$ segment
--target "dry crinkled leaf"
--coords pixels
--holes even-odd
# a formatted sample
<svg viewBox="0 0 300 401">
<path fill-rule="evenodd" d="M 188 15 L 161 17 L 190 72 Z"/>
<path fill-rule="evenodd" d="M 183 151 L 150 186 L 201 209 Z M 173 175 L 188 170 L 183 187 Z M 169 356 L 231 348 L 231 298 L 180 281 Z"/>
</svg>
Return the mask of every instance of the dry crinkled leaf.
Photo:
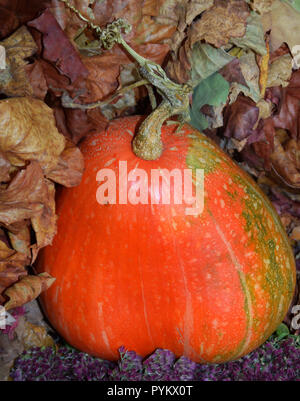
<svg viewBox="0 0 300 401">
<path fill-rule="evenodd" d="M 226 45 L 231 38 L 244 36 L 246 32 L 246 27 L 247 19 L 250 14 L 249 8 L 247 4 L 244 0 L 215 0 L 214 6 L 203 13 L 202 17 L 191 25 L 190 31 L 189 35 L 191 39 L 191 45 L 201 40 L 205 40 L 206 42 L 218 47 Z"/>
<path fill-rule="evenodd" d="M 10 240 L 10 242 L 14 250 L 21 253 L 26 255 L 31 258 L 30 249 L 30 244 L 31 240 L 30 235 L 30 231 L 29 224 L 22 222 L 22 224 L 17 231 L 17 232 L 8 231 L 8 235 Z M 12 225 L 8 228 L 12 229 Z"/>
<path fill-rule="evenodd" d="M 6 51 L 4 46 L 0 45 L 0 70 L 2 70 L 6 68 Z"/>
<path fill-rule="evenodd" d="M 0 42 L 5 49 L 6 53 L 6 64 L 5 69 L 0 69 L 0 93 L 10 96 L 25 96 L 32 95 L 33 91 L 28 79 L 24 67 L 29 63 L 25 59 L 33 55 L 37 50 L 37 46 L 31 35 L 25 26 L 22 26 L 8 38 Z"/>
<path fill-rule="evenodd" d="M 5 156 L 3 152 L 2 153 L 0 149 L 0 182 L 6 182 L 10 180 L 10 176 L 9 174 L 11 166 L 11 165 Z"/>
<path fill-rule="evenodd" d="M 32 226 L 35 232 L 36 239 L 36 243 L 32 247 L 32 263 L 34 262 L 38 253 L 39 249 L 52 243 L 52 241 L 56 233 L 56 222 L 57 218 L 55 212 L 55 188 L 54 183 L 44 178 L 44 196 L 43 207 L 41 213 L 35 214 L 31 219 Z"/>
<path fill-rule="evenodd" d="M 274 138 L 274 146 L 275 146 L 273 154 L 271 155 L 271 159 L 272 165 L 276 172 L 281 178 L 284 182 L 291 186 L 299 188 L 300 186 L 300 148 L 300 144 L 295 141 L 294 139 L 290 139 L 287 143 L 282 144 L 276 135 Z"/>
<path fill-rule="evenodd" d="M 36 19 L 27 24 L 35 28 L 44 34 L 42 38 L 43 44 L 43 58 L 51 62 L 53 62 L 60 72 L 69 77 L 73 84 L 76 80 L 81 80 L 87 77 L 88 73 L 77 52 L 65 33 L 63 31 L 49 9 L 46 9 L 43 14 Z"/>
<path fill-rule="evenodd" d="M 19 171 L 18 173 L 10 183 L 6 189 L 0 189 L 0 224 L 8 225 L 27 219 L 31 218 L 41 213 L 42 213 L 44 207 L 48 202 L 48 188 L 46 184 L 42 170 L 38 162 L 33 161 L 24 169 Z"/>
<path fill-rule="evenodd" d="M 247 22 L 246 32 L 243 37 L 233 38 L 230 39 L 230 43 L 235 45 L 240 48 L 247 50 L 252 50 L 257 53 L 263 56 L 267 53 L 266 45 L 264 36 L 265 34 L 262 23 L 261 17 L 255 12 L 251 12 L 250 16 L 248 17 Z"/>
<path fill-rule="evenodd" d="M 3 306 L 8 310 L 23 305 L 31 301 L 39 296 L 41 292 L 46 290 L 52 285 L 56 278 L 51 277 L 48 273 L 42 273 L 34 276 L 32 275 L 28 275 L 22 278 L 17 282 L 7 289 L 4 293 L 5 296 L 9 297 L 9 300 Z"/>
<path fill-rule="evenodd" d="M 16 166 L 24 166 L 27 161 L 31 160 L 35 160 L 39 162 L 45 174 L 56 166 L 59 156 L 65 148 L 65 139 L 63 135 L 58 132 L 52 110 L 43 102 L 37 99 L 24 97 L 5 99 L 0 101 L 0 129 L 1 133 L 0 140 L 0 149 L 10 163 Z"/>
<path fill-rule="evenodd" d="M 265 31 L 271 30 L 270 35 L 270 50 L 274 51 L 280 47 L 283 42 L 287 43 L 292 52 L 293 47 L 300 44 L 300 26 L 299 21 L 300 17 L 300 13 L 287 3 L 279 0 L 274 0 L 272 7 L 270 12 L 263 15 L 262 19 Z"/>
<path fill-rule="evenodd" d="M 84 169 L 84 161 L 83 156 L 78 147 L 75 146 L 71 141 L 67 140 L 66 146 L 64 150 L 59 157 L 58 163 L 54 170 L 50 171 L 47 176 L 50 179 L 54 181 L 67 187 L 72 187 L 78 185 L 80 183 Z"/>
<path fill-rule="evenodd" d="M 296 226 L 298 227 L 295 227 L 290 235 L 290 238 L 297 241 L 300 241 L 300 226 Z"/>
<path fill-rule="evenodd" d="M 25 71 L 27 75 L 28 81 L 29 81 L 32 88 L 32 92 L 33 96 L 39 99 L 44 100 L 45 97 L 48 90 L 48 87 L 44 72 L 42 65 L 37 59 L 34 63 L 25 66 Z"/>
<path fill-rule="evenodd" d="M 258 102 L 261 98 L 259 85 L 259 81 L 260 71 L 256 61 L 255 53 L 250 50 L 246 52 L 239 58 L 241 71 L 247 85 L 247 87 L 236 82 L 232 83 L 231 87 L 230 104 L 236 101 L 238 95 L 242 92 L 245 96 L 250 97 L 253 101 Z"/>
<path fill-rule="evenodd" d="M 53 339 L 47 332 L 46 328 L 41 326 L 35 325 L 25 320 L 23 328 L 21 325 L 15 330 L 21 334 L 17 334 L 24 346 L 24 349 L 29 349 L 33 347 L 51 347 L 56 345 Z M 37 277 L 35 276 L 27 276 L 30 277 Z"/>
<path fill-rule="evenodd" d="M 10 286 L 16 282 L 22 277 L 26 276 L 28 271 L 23 267 L 25 263 L 26 259 L 20 254 L 16 253 L 10 257 L 5 259 L 4 261 L 0 260 L 0 304 L 4 304 L 5 300 L 4 296 L 2 295 L 5 290 Z"/>
<path fill-rule="evenodd" d="M 284 87 L 288 86 L 292 73 L 292 58 L 289 53 L 284 55 L 278 58 L 270 65 L 267 83 L 267 87 L 271 87 L 280 86 Z"/>
<path fill-rule="evenodd" d="M 262 15 L 270 11 L 272 7 L 274 0 L 251 0 L 250 3 L 251 8 L 256 12 Z"/>
</svg>

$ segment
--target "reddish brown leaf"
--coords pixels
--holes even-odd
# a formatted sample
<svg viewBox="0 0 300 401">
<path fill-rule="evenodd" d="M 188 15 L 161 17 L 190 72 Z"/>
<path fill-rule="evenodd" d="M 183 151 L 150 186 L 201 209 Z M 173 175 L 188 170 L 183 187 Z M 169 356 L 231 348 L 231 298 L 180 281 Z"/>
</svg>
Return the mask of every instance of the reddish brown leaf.
<svg viewBox="0 0 300 401">
<path fill-rule="evenodd" d="M 60 156 L 58 163 L 54 170 L 48 173 L 47 177 L 52 180 L 67 187 L 77 186 L 81 181 L 82 176 L 84 169 L 84 162 L 82 154 L 78 148 L 72 142 L 68 140 L 67 144 L 65 149 Z"/>
<path fill-rule="evenodd" d="M 20 170 L 18 173 L 10 183 L 7 189 L 0 189 L 0 224 L 8 225 L 27 219 L 31 218 L 41 213 L 43 209 L 43 205 L 47 202 L 48 188 L 47 188 L 42 170 L 38 162 L 32 161 L 24 170 Z"/>
<path fill-rule="evenodd" d="M 39 31 L 43 33 L 43 43 L 44 49 L 43 54 L 43 58 L 54 63 L 61 73 L 69 77 L 72 83 L 79 79 L 83 79 L 87 77 L 88 73 L 77 52 L 69 40 L 67 36 L 61 28 L 52 13 L 47 9 L 42 15 L 28 24 L 30 26 L 35 28 Z"/>
</svg>

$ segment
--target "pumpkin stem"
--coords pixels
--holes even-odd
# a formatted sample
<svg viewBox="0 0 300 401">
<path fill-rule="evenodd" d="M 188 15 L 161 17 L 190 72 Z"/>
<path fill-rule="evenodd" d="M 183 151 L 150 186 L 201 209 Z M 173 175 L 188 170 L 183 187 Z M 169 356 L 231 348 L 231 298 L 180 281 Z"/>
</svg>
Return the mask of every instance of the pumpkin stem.
<svg viewBox="0 0 300 401">
<path fill-rule="evenodd" d="M 138 63 L 140 76 L 150 84 L 155 87 L 162 98 L 161 104 L 145 119 L 140 128 L 133 141 L 133 150 L 135 155 L 145 160 L 156 160 L 161 156 L 163 148 L 161 138 L 161 128 L 165 120 L 177 114 L 181 124 L 186 121 L 189 121 L 189 95 L 193 89 L 189 85 L 185 84 L 184 85 L 178 84 L 170 80 L 160 65 L 141 56 L 131 48 L 121 35 L 122 30 L 126 33 L 131 30 L 131 26 L 124 19 L 119 19 L 107 25 L 105 29 L 102 29 L 91 21 L 81 15 L 79 11 L 66 0 L 59 0 L 65 3 L 67 7 L 71 9 L 95 31 L 101 41 L 102 45 L 105 49 L 111 49 L 115 43 L 121 44 L 124 48 Z M 155 98 L 149 88 L 146 84 L 152 105 L 155 105 Z"/>
</svg>

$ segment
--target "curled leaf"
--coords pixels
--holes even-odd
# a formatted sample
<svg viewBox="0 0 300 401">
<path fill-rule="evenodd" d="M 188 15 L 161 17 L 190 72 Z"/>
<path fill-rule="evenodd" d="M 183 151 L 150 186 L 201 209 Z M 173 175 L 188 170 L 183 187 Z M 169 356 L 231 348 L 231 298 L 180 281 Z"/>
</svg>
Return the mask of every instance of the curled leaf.
<svg viewBox="0 0 300 401">
<path fill-rule="evenodd" d="M 218 48 L 225 45 L 229 42 L 230 38 L 241 37 L 245 35 L 247 19 L 250 13 L 247 3 L 243 0 L 215 0 L 213 7 L 203 13 L 202 17 L 191 26 L 189 35 L 191 40 L 192 45 L 196 42 L 204 40 Z"/>
<path fill-rule="evenodd" d="M 26 303 L 31 301 L 39 296 L 41 292 L 46 290 L 52 285 L 56 278 L 51 277 L 48 273 L 42 273 L 36 276 L 30 275 L 23 277 L 17 282 L 7 289 L 4 293 L 5 296 L 9 297 L 9 300 L 3 306 L 8 310 L 23 305 Z"/>
<path fill-rule="evenodd" d="M 64 150 L 59 157 L 58 163 L 54 169 L 48 173 L 47 177 L 52 180 L 67 187 L 75 186 L 79 184 L 81 180 L 84 168 L 84 162 L 82 154 L 79 149 L 71 141 L 67 140 L 65 149 Z"/>
<path fill-rule="evenodd" d="M 26 59 L 33 55 L 37 50 L 37 46 L 31 35 L 24 25 L 9 37 L 1 42 L 0 43 L 5 49 L 6 55 L 5 68 L 0 70 L 0 93 L 10 96 L 25 96 L 32 95 L 33 91 L 26 74 L 25 67 L 28 63 Z"/>
<path fill-rule="evenodd" d="M 273 61 L 273 62 L 270 66 L 269 70 L 269 74 L 267 82 L 267 87 L 271 87 L 280 86 L 284 87 L 288 86 L 292 73 L 292 58 L 290 54 L 286 54 L 282 56 Z"/>
<path fill-rule="evenodd" d="M 58 158 L 65 146 L 65 139 L 63 135 L 58 132 L 52 110 L 43 102 L 37 99 L 20 97 L 16 98 L 5 99 L 0 101 L 0 129 L 1 133 L 0 140 L 0 149 L 4 154 L 7 160 L 14 166 L 24 166 L 27 161 L 34 160 L 39 162 L 45 174 L 54 168 L 58 162 Z"/>
<path fill-rule="evenodd" d="M 37 162 L 31 162 L 26 169 L 20 170 L 11 182 L 6 189 L 0 189 L 0 222 L 5 225 L 9 225 L 23 220 L 32 218 L 38 214 L 42 213 L 44 205 L 47 204 L 48 198 L 48 188 L 45 182 L 44 176 L 40 166 Z"/>
</svg>

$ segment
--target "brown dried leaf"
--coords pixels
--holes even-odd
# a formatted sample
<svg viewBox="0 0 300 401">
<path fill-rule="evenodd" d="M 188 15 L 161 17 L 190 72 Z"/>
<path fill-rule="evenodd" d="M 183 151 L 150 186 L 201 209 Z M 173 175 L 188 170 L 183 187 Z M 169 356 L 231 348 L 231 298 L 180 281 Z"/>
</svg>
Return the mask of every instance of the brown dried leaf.
<svg viewBox="0 0 300 401">
<path fill-rule="evenodd" d="M 47 175 L 48 178 L 54 181 L 67 187 L 72 187 L 78 185 L 80 183 L 84 169 L 84 163 L 83 156 L 79 148 L 74 145 L 71 141 L 67 140 L 65 149 L 60 156 L 58 163 L 54 170 L 50 171 Z"/>
<path fill-rule="evenodd" d="M 205 40 L 206 42 L 218 47 L 218 48 L 227 44 L 231 38 L 241 37 L 245 35 L 246 31 L 247 18 L 249 17 L 250 13 L 247 3 L 243 0 L 215 0 L 214 6 L 203 13 L 202 17 L 191 26 L 189 35 L 191 40 L 191 45 L 201 40 Z"/>
<path fill-rule="evenodd" d="M 5 156 L 4 153 L 0 151 L 0 182 L 6 182 L 10 180 L 10 176 L 9 174 L 11 166 L 11 165 Z"/>
<path fill-rule="evenodd" d="M 4 293 L 5 296 L 9 297 L 9 301 L 4 304 L 4 307 L 8 310 L 16 307 L 21 306 L 31 301 L 39 296 L 41 292 L 46 290 L 52 285 L 56 278 L 51 277 L 48 273 L 42 273 L 36 276 L 30 275 L 23 277 L 17 282 L 7 289 Z"/>
<path fill-rule="evenodd" d="M 14 232 L 8 231 L 8 235 L 10 240 L 11 245 L 16 251 L 26 255 L 31 258 L 30 245 L 31 241 L 30 234 L 29 221 L 25 222 L 22 222 L 22 223 L 17 231 L 18 232 Z M 10 230 L 12 226 L 13 225 L 10 226 Z"/>
<path fill-rule="evenodd" d="M 53 339 L 47 332 L 46 328 L 38 325 L 33 324 L 26 320 L 24 320 L 24 323 L 18 326 L 16 330 L 16 334 L 24 346 L 24 350 L 29 349 L 33 347 L 52 347 L 56 345 Z M 30 277 L 37 277 L 35 276 L 27 276 Z"/>
<path fill-rule="evenodd" d="M 37 46 L 31 35 L 24 25 L 9 37 L 1 42 L 0 43 L 6 50 L 6 69 L 0 69 L 0 93 L 10 96 L 25 96 L 32 95 L 33 91 L 28 79 L 24 67 L 29 63 L 25 59 L 33 55 L 37 50 Z"/>
<path fill-rule="evenodd" d="M 19 171 L 18 173 L 10 183 L 6 189 L 0 189 L 0 224 L 9 225 L 30 218 L 41 213 L 45 204 L 47 204 L 48 198 L 48 188 L 46 184 L 42 170 L 38 162 L 33 161 L 24 169 Z"/>
<path fill-rule="evenodd" d="M 34 215 L 31 219 L 32 226 L 35 232 L 36 239 L 36 243 L 32 247 L 32 264 L 34 261 L 38 253 L 39 249 L 52 243 L 52 241 L 56 233 L 56 222 L 57 218 L 55 212 L 55 188 L 54 183 L 44 178 L 43 196 L 44 195 L 43 203 L 43 207 L 40 213 Z"/>
<path fill-rule="evenodd" d="M 281 178 L 284 182 L 291 186 L 299 188 L 300 186 L 300 148 L 300 144 L 295 141 L 294 139 L 290 139 L 287 143 L 281 144 L 277 136 L 275 136 L 274 141 L 275 148 L 271 158 L 272 165 L 276 172 Z"/>
<path fill-rule="evenodd" d="M 41 63 L 39 61 L 35 61 L 35 62 L 26 66 L 25 67 L 25 73 L 26 71 L 28 81 L 29 81 L 32 88 L 32 92 L 33 96 L 39 99 L 44 100 L 45 97 L 48 90 L 48 86 L 47 83 Z"/>
<path fill-rule="evenodd" d="M 6 299 L 2 294 L 7 288 L 16 282 L 22 277 L 27 276 L 27 270 L 23 267 L 25 260 L 23 255 L 23 260 L 20 254 L 15 254 L 10 257 L 5 259 L 4 261 L 0 260 L 0 304 L 4 303 Z M 22 266 L 18 266 L 20 263 Z M 16 260 L 18 258 L 18 259 L 19 263 Z M 14 261 L 16 263 L 14 266 Z"/>
<path fill-rule="evenodd" d="M 63 135 L 58 132 L 52 110 L 43 102 L 36 98 L 15 98 L 5 99 L 0 101 L 0 129 L 1 133 L 0 140 L 0 149 L 4 154 L 7 160 L 14 166 L 24 166 L 27 161 L 31 160 L 35 160 L 39 162 L 45 174 L 56 166 L 59 156 L 65 148 L 65 139 Z"/>
</svg>

